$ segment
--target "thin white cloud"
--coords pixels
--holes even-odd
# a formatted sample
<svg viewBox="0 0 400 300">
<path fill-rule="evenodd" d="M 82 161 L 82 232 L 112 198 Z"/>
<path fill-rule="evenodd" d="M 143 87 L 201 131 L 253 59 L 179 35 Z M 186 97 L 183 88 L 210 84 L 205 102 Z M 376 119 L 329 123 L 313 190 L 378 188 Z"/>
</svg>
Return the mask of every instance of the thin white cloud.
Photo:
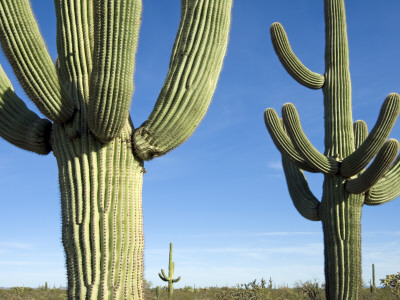
<svg viewBox="0 0 400 300">
<path fill-rule="evenodd" d="M 190 235 L 185 235 L 186 239 L 190 238 L 191 239 L 210 238 L 217 237 L 215 238 L 230 237 L 240 238 L 253 237 L 277 236 L 302 236 L 306 235 L 309 236 L 322 235 L 322 232 L 310 231 L 311 232 L 301 231 L 288 231 L 256 232 L 251 232 L 238 231 L 234 232 L 218 232 L 206 233 Z"/>
<path fill-rule="evenodd" d="M 269 161 L 267 165 L 268 167 L 269 168 L 279 170 L 283 170 L 282 164 L 281 161 L 270 161 L 270 163 Z"/>
<path fill-rule="evenodd" d="M 33 249 L 33 245 L 28 243 L 16 242 L 0 242 L 0 247 L 8 248 L 19 249 L 25 250 L 29 250 Z"/>
<path fill-rule="evenodd" d="M 35 261 L 24 261 L 10 260 L 8 261 L 0 261 L 0 265 L 7 266 L 27 266 L 38 265 L 42 265 L 47 264 L 47 263 Z"/>
<path fill-rule="evenodd" d="M 303 246 L 297 246 L 275 247 L 242 247 L 204 248 L 182 248 L 175 251 L 176 255 L 186 254 L 207 253 L 209 254 L 214 253 L 224 253 L 243 254 L 247 256 L 256 256 L 261 253 L 275 253 L 296 254 L 300 254 L 309 256 L 317 253 L 321 253 L 323 247 L 323 243 L 311 243 Z M 165 249 L 147 249 L 146 252 L 147 255 L 156 255 L 165 253 Z"/>
</svg>

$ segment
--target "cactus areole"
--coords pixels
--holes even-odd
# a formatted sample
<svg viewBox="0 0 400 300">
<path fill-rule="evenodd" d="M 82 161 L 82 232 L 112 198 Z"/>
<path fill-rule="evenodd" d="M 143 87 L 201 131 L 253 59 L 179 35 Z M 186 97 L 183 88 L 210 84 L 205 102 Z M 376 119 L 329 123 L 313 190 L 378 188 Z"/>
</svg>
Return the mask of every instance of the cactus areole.
<svg viewBox="0 0 400 300">
<path fill-rule="evenodd" d="M 398 141 L 387 138 L 400 112 L 400 97 L 397 93 L 388 95 L 381 109 L 377 122 L 369 135 L 365 122 L 359 120 L 353 124 L 351 110 L 351 90 L 344 0 L 324 0 L 326 29 L 325 75 L 315 73 L 306 68 L 293 53 L 282 25 L 275 23 L 270 27 L 273 45 L 281 62 L 290 75 L 300 83 L 312 89 L 322 89 L 324 97 L 325 143 L 325 154 L 320 153 L 309 141 L 302 130 L 297 112 L 293 104 L 287 103 L 282 108 L 282 121 L 272 108 L 265 110 L 265 122 L 272 139 L 282 155 L 282 161 L 290 195 L 296 208 L 303 217 L 315 221 L 322 221 L 324 237 L 326 290 L 327 299 L 358 299 L 362 282 L 361 273 L 361 234 L 360 227 L 362 205 L 379 205 L 392 200 L 400 195 L 400 158 L 395 159 L 399 149 Z M 324 173 L 323 193 L 321 202 L 312 194 L 302 171 Z M 369 165 L 374 156 L 374 161 Z"/>
<path fill-rule="evenodd" d="M 57 41 L 58 57 L 55 63 L 50 58 L 34 17 L 28 0 L 0 0 L 0 38 L 1 46 L 23 89 L 45 117 L 41 118 L 31 111 L 15 93 L 9 79 L 0 66 L 0 134 L 4 139 L 21 148 L 41 154 L 47 154 L 52 151 L 58 163 L 62 213 L 62 241 L 65 248 L 69 299 L 143 299 L 143 240 L 141 192 L 142 188 L 143 162 L 164 154 L 178 146 L 190 136 L 205 114 L 216 86 L 227 46 L 232 0 L 182 0 L 181 20 L 172 53 L 169 70 L 163 87 L 149 118 L 138 128 L 134 128 L 129 113 L 133 88 L 133 78 L 142 7 L 141 0 L 102 1 L 98 0 L 55 0 L 57 23 Z"/>
</svg>

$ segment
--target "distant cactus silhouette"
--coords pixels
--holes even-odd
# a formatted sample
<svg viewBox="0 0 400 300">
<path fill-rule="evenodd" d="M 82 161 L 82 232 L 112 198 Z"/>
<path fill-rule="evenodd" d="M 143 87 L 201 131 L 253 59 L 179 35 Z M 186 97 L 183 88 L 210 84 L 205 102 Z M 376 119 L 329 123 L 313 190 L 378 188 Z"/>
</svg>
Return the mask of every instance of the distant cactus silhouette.
<svg viewBox="0 0 400 300">
<path fill-rule="evenodd" d="M 173 251 L 173 244 L 171 243 L 170 242 L 169 260 L 168 271 L 168 275 L 167 277 L 163 269 L 161 269 L 161 273 L 158 274 L 160 278 L 161 279 L 166 282 L 168 282 L 168 290 L 169 298 L 172 298 L 173 292 L 173 283 L 179 282 L 181 278 L 180 275 L 178 278 L 174 279 L 173 278 L 175 269 L 175 265 L 172 259 Z"/>
<path fill-rule="evenodd" d="M 375 272 L 375 266 L 376 265 L 372 264 L 372 281 L 370 281 L 370 289 L 371 293 L 374 293 L 376 290 Z"/>
<path fill-rule="evenodd" d="M 308 70 L 293 53 L 286 34 L 281 24 L 275 22 L 271 27 L 272 41 L 276 52 L 284 67 L 293 78 L 303 85 L 313 89 L 322 89 L 324 95 L 325 121 L 325 153 L 321 154 L 309 141 L 302 130 L 298 114 L 293 104 L 285 104 L 282 109 L 283 124 L 274 110 L 270 108 L 265 111 L 265 123 L 276 146 L 280 150 L 289 191 L 294 204 L 301 215 L 309 220 L 322 221 L 324 235 L 325 259 L 326 298 L 335 300 L 346 299 L 358 299 L 362 281 L 361 274 L 361 233 L 360 229 L 361 209 L 363 205 L 379 205 L 392 200 L 400 195 L 400 158 L 395 159 L 399 149 L 399 143 L 393 139 L 386 141 L 400 111 L 400 96 L 392 93 L 386 98 L 375 126 L 368 136 L 366 122 L 356 121 L 353 127 L 351 104 L 351 87 L 348 60 L 348 46 L 344 0 L 324 0 L 326 35 L 325 62 L 325 74 L 321 75 Z M 321 203 L 311 192 L 302 170 L 324 173 L 323 195 Z M 365 170 L 374 157 L 372 164 Z"/>
<path fill-rule="evenodd" d="M 62 214 L 62 240 L 66 255 L 69 299 L 143 299 L 143 248 L 142 195 L 143 161 L 160 156 L 177 147 L 191 135 L 206 113 L 217 83 L 228 41 L 232 0 L 182 0 L 181 20 L 172 53 L 168 74 L 155 106 L 148 119 L 138 128 L 134 128 L 129 113 L 133 91 L 133 78 L 142 7 L 142 0 L 95 1 L 91 0 L 55 0 L 57 23 L 57 40 L 58 58 L 54 64 L 46 49 L 28 0 L 0 0 L 0 42 L 3 50 L 25 92 L 46 118 L 42 119 L 29 109 L 15 93 L 9 79 L 0 66 L 0 136 L 18 147 L 41 154 L 54 153 L 58 163 Z"/>
</svg>

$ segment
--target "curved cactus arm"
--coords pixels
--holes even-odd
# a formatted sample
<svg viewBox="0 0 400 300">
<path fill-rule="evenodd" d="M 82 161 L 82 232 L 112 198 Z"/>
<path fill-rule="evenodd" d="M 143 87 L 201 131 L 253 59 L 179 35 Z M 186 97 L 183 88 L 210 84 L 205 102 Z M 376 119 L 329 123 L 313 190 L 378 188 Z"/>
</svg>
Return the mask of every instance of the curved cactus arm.
<svg viewBox="0 0 400 300">
<path fill-rule="evenodd" d="M 35 113 L 29 110 L 21 99 L 14 92 L 11 84 L 0 65 L 0 136 L 17 147 L 40 154 L 47 154 L 51 151 L 50 140 L 50 133 L 52 125 L 48 120 L 39 118 Z"/>
<path fill-rule="evenodd" d="M 168 276 L 166 276 L 164 271 L 165 270 L 161 269 L 161 275 L 159 272 L 158 274 L 160 278 L 164 281 L 168 282 L 170 280 Z"/>
<path fill-rule="evenodd" d="M 93 21 L 93 0 L 57 0 L 55 3 L 57 22 L 57 32 L 58 68 L 59 76 L 63 84 L 74 98 L 87 101 L 89 97 L 89 76 L 92 68 L 93 28 L 92 19 Z M 75 104 L 80 111 L 80 101 L 76 101 Z"/>
<path fill-rule="evenodd" d="M 60 85 L 55 67 L 47 51 L 46 46 L 42 38 L 37 24 L 35 20 L 28 0 L 2 0 L 0 3 L 0 41 L 2 48 L 18 79 L 26 93 L 44 115 L 53 121 L 58 123 L 62 123 L 68 121 L 72 117 L 74 109 L 72 102 Z"/>
<path fill-rule="evenodd" d="M 311 167 L 325 174 L 337 174 L 339 170 L 337 161 L 332 158 L 327 157 L 319 152 L 311 143 L 308 139 L 304 133 L 302 129 L 297 111 L 293 104 L 287 102 L 282 108 L 282 114 L 284 123 L 287 129 L 289 135 L 295 147 L 300 154 Z"/>
<path fill-rule="evenodd" d="M 366 167 L 381 148 L 387 139 L 395 123 L 400 111 L 400 95 L 393 93 L 387 96 L 383 104 L 377 121 L 374 127 L 366 139 L 359 148 L 343 160 L 340 170 L 341 175 L 348 178 L 358 173 Z"/>
<path fill-rule="evenodd" d="M 181 278 L 181 276 L 180 276 L 177 278 L 172 280 L 173 283 L 179 282 Z"/>
<path fill-rule="evenodd" d="M 305 218 L 312 221 L 320 221 L 321 219 L 319 215 L 319 207 L 320 203 L 318 199 L 314 196 L 310 189 L 307 181 L 302 170 L 301 170 L 287 159 L 282 156 L 282 163 L 288 187 L 289 193 L 294 205 L 300 214 Z"/>
<path fill-rule="evenodd" d="M 193 132 L 205 115 L 215 89 L 226 51 L 229 32 L 232 0 L 211 0 L 207 1 L 197 0 L 182 0 L 182 6 L 181 21 L 172 54 L 168 73 L 163 87 L 151 115 L 134 133 L 133 142 L 136 154 L 144 160 L 148 160 L 162 155 L 175 148 L 185 141 Z"/>
<path fill-rule="evenodd" d="M 103 141 L 108 141 L 117 136 L 128 119 L 129 112 L 133 90 L 133 79 L 135 59 L 141 17 L 142 5 L 141 0 L 130 0 L 108 1 L 94 1 L 93 12 L 94 39 L 93 60 L 93 64 L 90 82 L 90 97 L 87 110 L 89 127 L 94 135 L 99 139 Z"/>
<path fill-rule="evenodd" d="M 366 139 L 368 135 L 368 129 L 367 125 L 364 121 L 360 120 L 357 120 L 353 125 L 354 141 L 355 149 L 358 149 Z"/>
<path fill-rule="evenodd" d="M 325 80 L 324 76 L 320 74 L 311 71 L 306 67 L 302 63 L 297 57 L 294 53 L 291 47 L 286 33 L 282 25 L 276 22 L 271 25 L 270 30 L 273 46 L 278 57 L 284 67 L 291 76 L 297 81 L 301 84 L 312 89 L 319 89 L 323 87 Z"/>
<path fill-rule="evenodd" d="M 301 169 L 311 172 L 318 172 L 318 171 L 310 167 L 307 163 L 294 147 L 292 142 L 286 133 L 277 114 L 275 110 L 269 107 L 264 114 L 264 118 L 266 126 L 274 143 L 283 156 L 288 159 Z"/>
<path fill-rule="evenodd" d="M 346 191 L 350 193 L 357 194 L 363 193 L 370 189 L 373 185 L 377 183 L 379 179 L 383 176 L 390 167 L 393 161 L 394 161 L 399 150 L 399 144 L 397 140 L 393 139 L 389 139 L 383 146 L 370 166 L 358 177 L 354 179 L 348 180 L 346 184 Z"/>
<path fill-rule="evenodd" d="M 368 192 L 365 199 L 365 204 L 370 205 L 378 205 L 386 203 L 395 199 L 400 196 L 400 187 L 399 183 L 400 181 L 400 156 L 399 154 L 389 170 Z"/>
</svg>

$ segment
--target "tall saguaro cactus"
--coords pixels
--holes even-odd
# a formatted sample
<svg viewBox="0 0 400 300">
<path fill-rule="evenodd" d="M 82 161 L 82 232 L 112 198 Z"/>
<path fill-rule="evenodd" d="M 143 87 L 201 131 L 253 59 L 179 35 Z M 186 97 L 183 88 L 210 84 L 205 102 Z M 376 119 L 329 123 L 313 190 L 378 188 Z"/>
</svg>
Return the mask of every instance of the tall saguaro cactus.
<svg viewBox="0 0 400 300">
<path fill-rule="evenodd" d="M 173 280 L 175 268 L 175 264 L 172 259 L 173 248 L 173 244 L 171 243 L 170 242 L 169 259 L 168 272 L 168 276 L 166 276 L 165 272 L 162 268 L 161 271 L 162 272 L 158 274 L 161 280 L 168 282 L 168 289 L 169 297 L 171 300 L 173 293 L 173 283 L 179 282 L 181 278 L 180 275 L 178 278 L 174 279 Z"/>
<path fill-rule="evenodd" d="M 326 26 L 325 75 L 315 73 L 306 68 L 295 55 L 292 50 L 283 27 L 277 22 L 271 26 L 272 41 L 276 52 L 283 65 L 293 78 L 303 85 L 313 89 L 322 89 L 324 97 L 325 121 L 325 154 L 320 153 L 309 141 L 302 130 L 297 112 L 293 104 L 285 104 L 282 109 L 282 123 L 275 111 L 270 108 L 265 111 L 265 122 L 273 141 L 282 154 L 282 161 L 290 195 L 295 206 L 302 216 L 312 221 L 322 221 L 324 235 L 326 291 L 327 299 L 358 299 L 361 285 L 361 233 L 360 229 L 361 209 L 363 205 L 379 205 L 392 200 L 400 195 L 400 157 L 396 157 L 400 144 L 394 139 L 387 139 L 400 111 L 400 95 L 390 94 L 386 99 L 382 107 L 377 122 L 369 135 L 364 121 L 358 121 L 353 124 L 351 110 L 351 90 L 344 0 L 324 0 L 325 22 Z M 303 170 L 324 173 L 323 194 L 320 202 L 309 189 Z M 369 165 L 374 156 L 374 161 Z"/>
<path fill-rule="evenodd" d="M 134 128 L 129 116 L 129 111 L 133 89 L 133 77 L 142 6 L 142 0 L 56 0 L 58 58 L 54 64 L 49 55 L 35 20 L 28 0 L 0 0 L 0 40 L 2 48 L 24 90 L 45 117 L 42 119 L 28 109 L 16 94 L 4 71 L 0 67 L 0 135 L 9 142 L 21 148 L 41 154 L 53 152 L 58 162 L 62 213 L 62 241 L 65 248 L 69 299 L 143 299 L 143 238 L 141 192 L 142 186 L 143 161 L 162 155 L 175 148 L 190 136 L 205 114 L 216 86 L 227 46 L 232 0 L 182 0 L 181 20 L 172 53 L 169 70 L 163 87 L 151 115 L 139 128 Z"/>
</svg>

